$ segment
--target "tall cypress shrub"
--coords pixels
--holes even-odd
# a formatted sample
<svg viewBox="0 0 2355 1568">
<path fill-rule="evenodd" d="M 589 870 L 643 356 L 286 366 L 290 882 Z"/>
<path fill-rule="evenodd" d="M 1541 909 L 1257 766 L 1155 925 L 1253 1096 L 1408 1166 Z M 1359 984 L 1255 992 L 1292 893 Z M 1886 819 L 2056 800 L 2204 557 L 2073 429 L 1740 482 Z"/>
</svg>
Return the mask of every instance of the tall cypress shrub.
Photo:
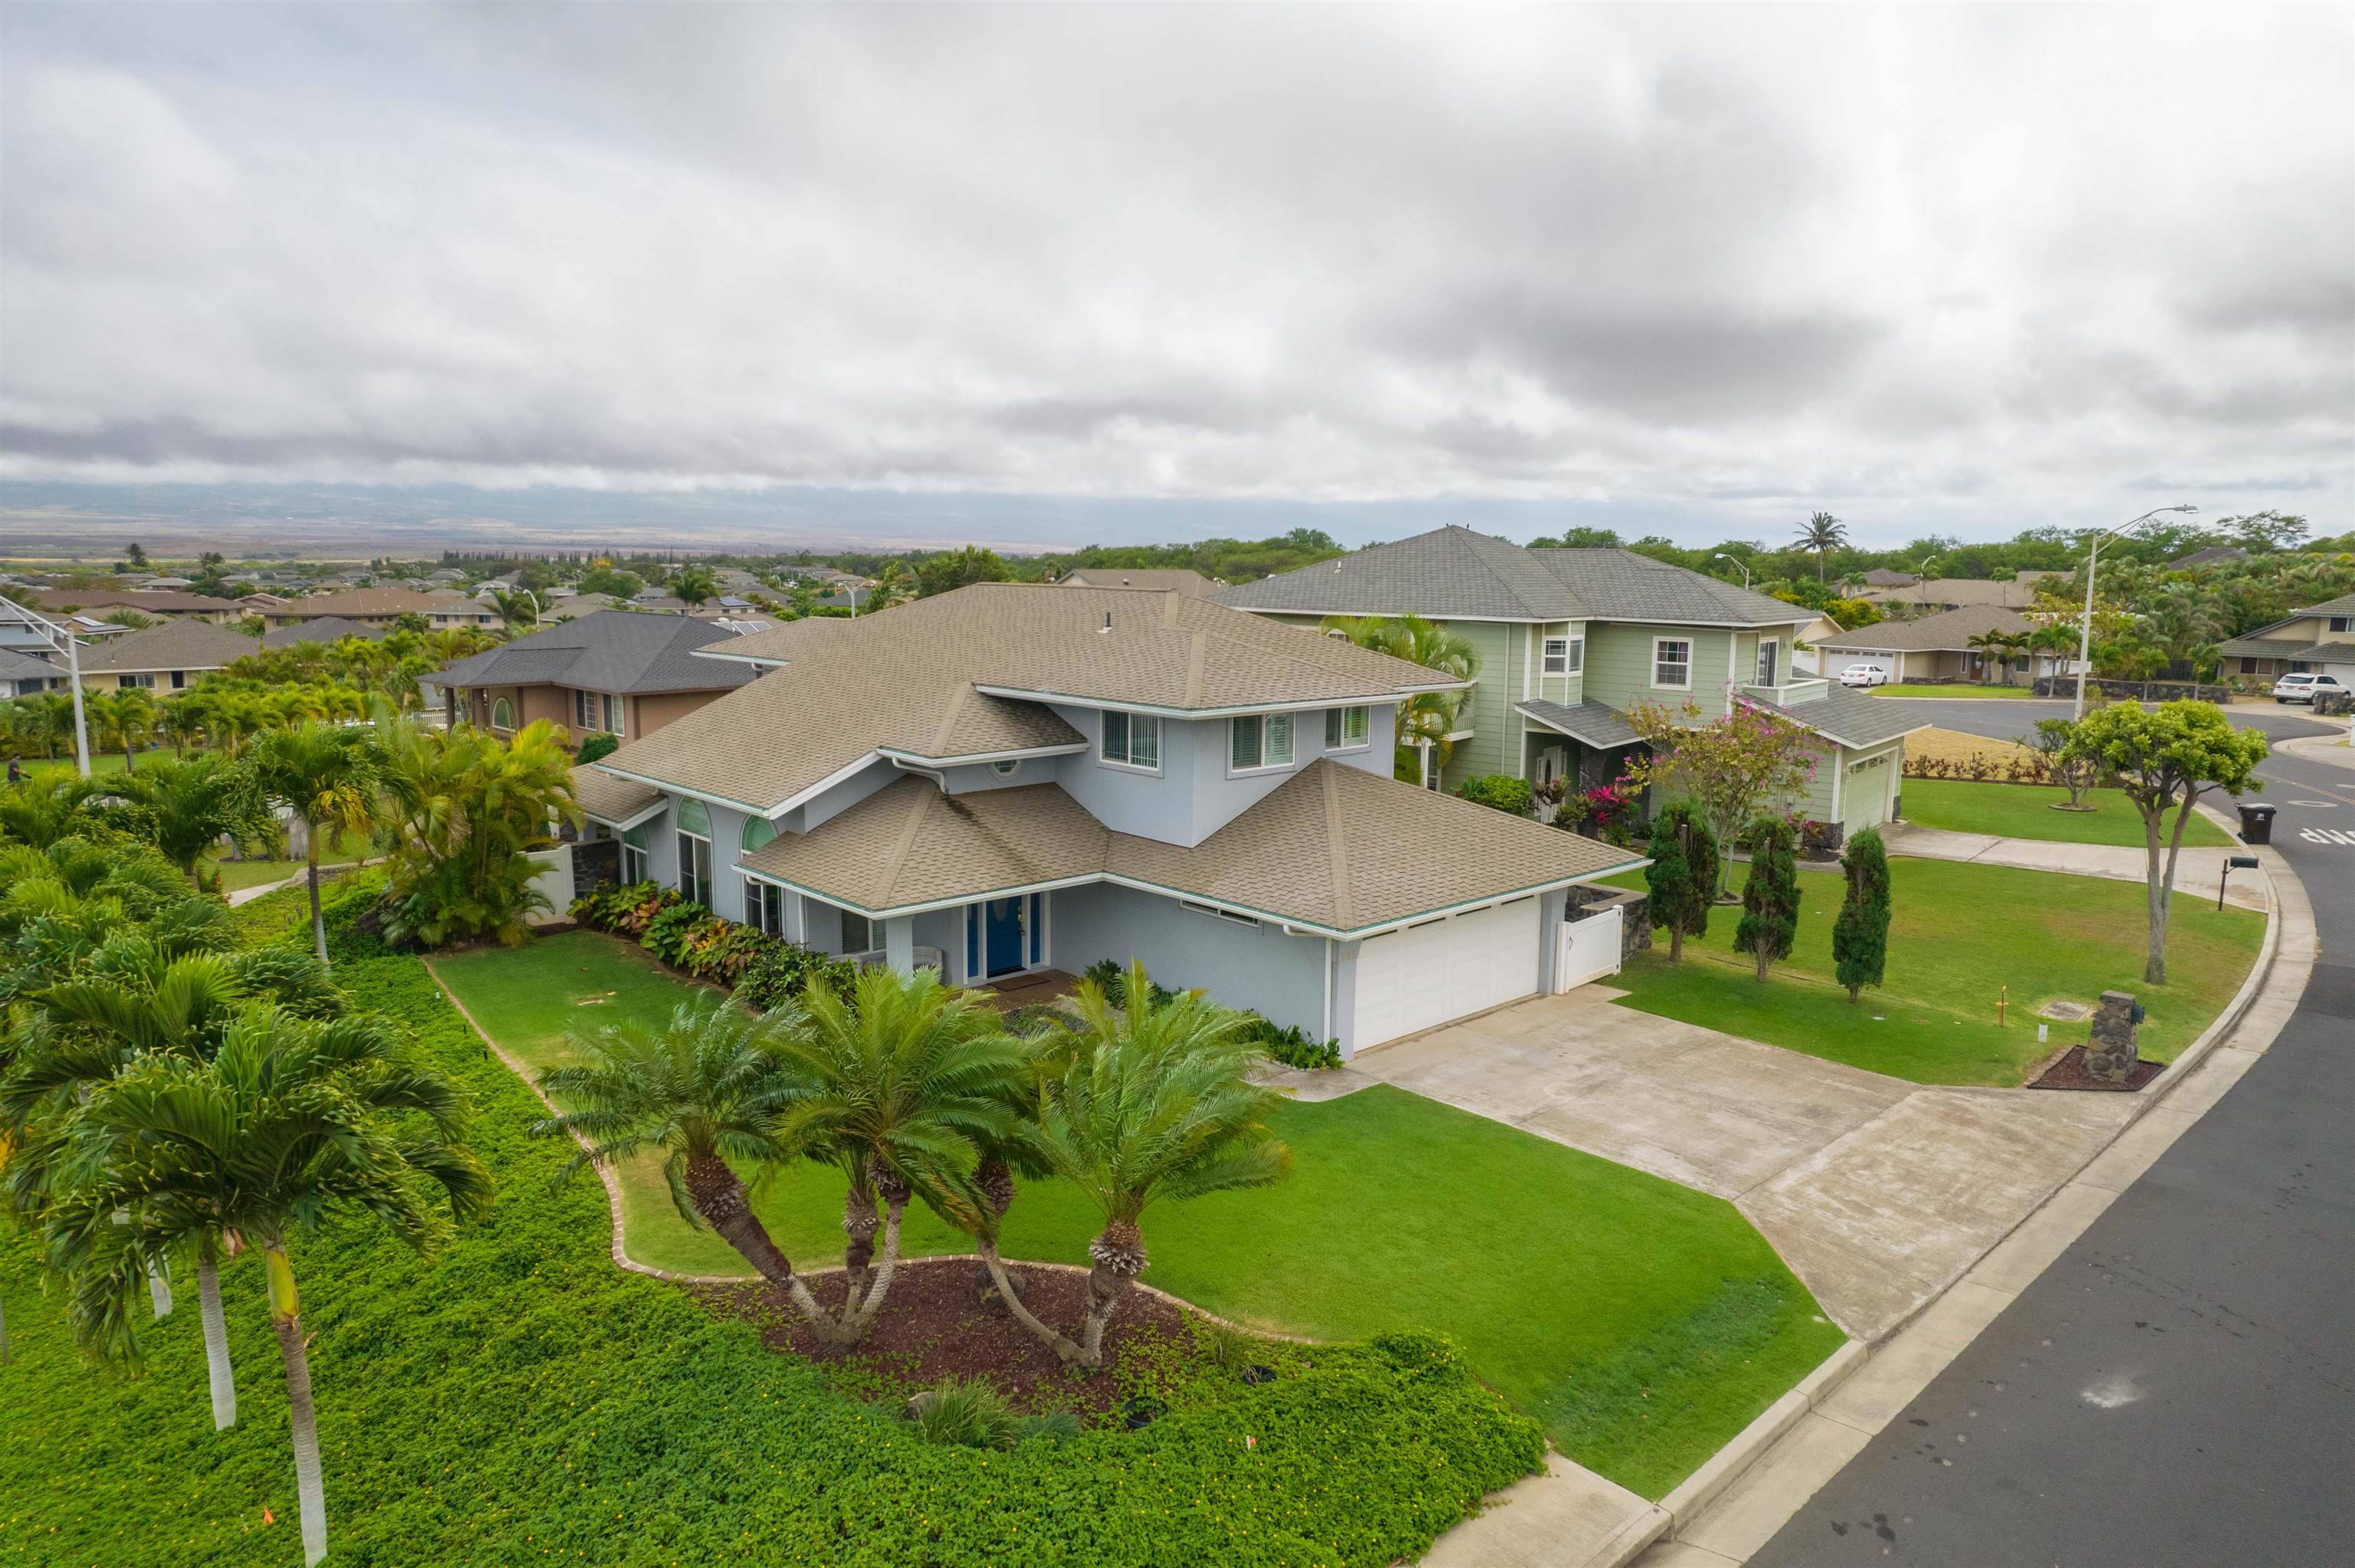
<svg viewBox="0 0 2355 1568">
<path fill-rule="evenodd" d="M 1649 853 L 1653 863 L 1646 870 L 1648 918 L 1654 930 L 1665 927 L 1670 932 L 1669 962 L 1679 962 L 1684 938 L 1706 934 L 1709 912 L 1719 876 L 1719 850 L 1714 837 L 1705 821 L 1689 803 L 1679 801 L 1660 811 L 1652 821 Z"/>
<path fill-rule="evenodd" d="M 1734 949 L 1754 955 L 1757 981 L 1764 983 L 1771 964 L 1789 955 L 1796 935 L 1800 897 L 1796 863 L 1794 835 L 1789 822 L 1775 819 L 1759 818 L 1746 836 L 1752 863 L 1743 897 L 1743 914 L 1735 934 Z"/>
<path fill-rule="evenodd" d="M 1848 991 L 1849 1001 L 1856 1003 L 1862 986 L 1882 984 L 1891 905 L 1890 875 L 1882 840 L 1876 830 L 1867 829 L 1850 839 L 1841 862 L 1846 874 L 1846 895 L 1834 926 L 1832 940 L 1837 979 Z"/>
</svg>

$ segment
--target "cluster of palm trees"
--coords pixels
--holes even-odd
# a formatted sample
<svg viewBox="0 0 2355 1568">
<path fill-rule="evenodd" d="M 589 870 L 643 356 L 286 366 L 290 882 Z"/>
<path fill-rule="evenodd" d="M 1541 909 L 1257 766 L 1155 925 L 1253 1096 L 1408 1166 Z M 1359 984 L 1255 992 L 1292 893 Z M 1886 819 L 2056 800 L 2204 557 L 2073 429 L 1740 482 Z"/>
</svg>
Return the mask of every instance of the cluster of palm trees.
<svg viewBox="0 0 2355 1568">
<path fill-rule="evenodd" d="M 1324 618 L 1319 628 L 1326 634 L 1434 670 L 1455 680 L 1469 682 L 1476 676 L 1482 661 L 1471 642 L 1423 616 L 1356 617 L 1337 615 Z M 1433 785 L 1451 757 L 1459 717 L 1469 691 L 1420 693 L 1397 708 L 1394 777 L 1419 784 Z"/>
<path fill-rule="evenodd" d="M 1106 1325 L 1148 1261 L 1141 1219 L 1156 1200 L 1264 1186 L 1286 1174 L 1292 1157 L 1265 1125 L 1273 1097 L 1248 1080 L 1257 1049 L 1238 1036 L 1244 1020 L 1197 992 L 1158 995 L 1140 966 L 1131 966 L 1121 1009 L 1093 981 L 1081 983 L 1067 1022 L 1016 1036 L 976 995 L 945 987 L 932 971 L 864 970 L 847 997 L 814 985 L 801 1000 L 756 1017 L 723 999 L 683 1004 L 662 1028 L 628 1023 L 573 1038 L 583 1065 L 547 1073 L 542 1087 L 566 1109 L 535 1130 L 581 1141 L 572 1170 L 657 1150 L 675 1206 L 690 1224 L 708 1224 L 792 1302 L 822 1343 L 847 1349 L 865 1340 L 895 1277 L 906 1206 L 918 1201 L 971 1238 L 1003 1304 L 1066 1363 L 1101 1367 Z M 1066 1333 L 1029 1311 L 998 1250 L 1018 1177 L 1060 1177 L 1091 1196 L 1099 1213 L 1084 1320 Z M 796 1161 L 815 1161 L 845 1178 L 846 1292 L 833 1308 L 822 1304 L 757 1216 L 746 1182 Z"/>
<path fill-rule="evenodd" d="M 0 991 L 8 1026 L 0 1036 L 0 1213 L 28 1230 L 66 1298 L 77 1334 L 93 1352 L 136 1366 L 141 1355 L 137 1298 L 144 1291 L 157 1318 L 171 1311 L 174 1271 L 195 1273 L 216 1429 L 238 1419 L 221 1276 L 241 1255 L 256 1255 L 288 1393 L 305 1563 L 325 1554 L 325 1500 L 292 1243 L 331 1219 L 374 1217 L 411 1245 L 430 1248 L 489 1200 L 489 1176 L 462 1142 L 465 1105 L 451 1082 L 408 1058 L 384 1021 L 351 1013 L 323 963 L 293 948 L 240 951 L 222 905 L 193 895 L 161 856 L 118 840 L 69 836 L 0 850 Z"/>
</svg>

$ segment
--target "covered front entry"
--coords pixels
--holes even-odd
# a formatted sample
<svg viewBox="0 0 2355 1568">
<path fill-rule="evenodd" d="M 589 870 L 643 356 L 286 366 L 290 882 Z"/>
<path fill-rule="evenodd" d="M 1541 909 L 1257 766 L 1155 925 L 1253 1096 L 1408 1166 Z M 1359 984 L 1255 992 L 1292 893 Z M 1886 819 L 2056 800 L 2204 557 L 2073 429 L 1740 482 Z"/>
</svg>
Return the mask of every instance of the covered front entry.
<svg viewBox="0 0 2355 1568">
<path fill-rule="evenodd" d="M 1045 894 L 997 897 L 966 906 L 965 969 L 969 980 L 991 980 L 1042 965 L 1045 960 Z"/>
<path fill-rule="evenodd" d="M 1539 989 L 1539 898 L 1529 896 L 1498 906 L 1425 922 L 1366 940 L 1357 956 L 1354 1001 L 1355 1049 L 1362 1049 L 1532 994 Z"/>
</svg>

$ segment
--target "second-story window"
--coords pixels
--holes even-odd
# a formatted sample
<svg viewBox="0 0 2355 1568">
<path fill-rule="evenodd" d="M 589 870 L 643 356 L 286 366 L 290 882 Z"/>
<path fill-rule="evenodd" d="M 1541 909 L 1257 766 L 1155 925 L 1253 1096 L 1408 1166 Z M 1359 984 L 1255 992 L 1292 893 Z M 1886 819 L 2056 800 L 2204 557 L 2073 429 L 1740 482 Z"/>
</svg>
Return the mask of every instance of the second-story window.
<svg viewBox="0 0 2355 1568">
<path fill-rule="evenodd" d="M 1691 682 L 1691 660 L 1692 645 L 1689 640 L 1671 639 L 1655 639 L 1655 667 L 1653 682 L 1655 686 L 1678 689 L 1689 689 Z"/>
<path fill-rule="evenodd" d="M 621 696 L 610 694 L 603 694 L 602 702 L 604 729 L 619 736 L 626 734 L 624 726 L 625 715 L 624 701 Z"/>
<path fill-rule="evenodd" d="M 1325 748 L 1329 751 L 1359 748 L 1369 744 L 1370 732 L 1369 707 L 1360 705 L 1327 710 Z"/>
<path fill-rule="evenodd" d="M 1758 644 L 1756 684 L 1766 686 L 1778 685 L 1779 641 L 1765 639 Z"/>
<path fill-rule="evenodd" d="M 1291 766 L 1294 757 L 1292 715 L 1285 714 L 1239 716 L 1231 720 L 1231 755 L 1232 769 L 1237 772 Z"/>
<path fill-rule="evenodd" d="M 1108 763 L 1150 770 L 1158 770 L 1158 717 L 1108 709 L 1104 714 L 1101 754 L 1102 759 Z"/>
<path fill-rule="evenodd" d="M 1550 637 L 1544 640 L 1542 657 L 1542 674 L 1550 676 L 1577 674 L 1582 672 L 1583 638 Z"/>
</svg>

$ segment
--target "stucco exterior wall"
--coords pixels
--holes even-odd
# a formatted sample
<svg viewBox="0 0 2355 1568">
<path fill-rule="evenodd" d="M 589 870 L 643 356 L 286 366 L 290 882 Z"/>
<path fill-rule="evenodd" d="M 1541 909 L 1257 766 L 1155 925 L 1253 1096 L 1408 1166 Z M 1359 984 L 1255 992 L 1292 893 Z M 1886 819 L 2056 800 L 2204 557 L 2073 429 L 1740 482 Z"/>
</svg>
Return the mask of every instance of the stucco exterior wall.
<svg viewBox="0 0 2355 1568">
<path fill-rule="evenodd" d="M 658 694 L 627 697 L 628 721 L 633 726 L 632 739 L 642 738 L 728 694 L 724 692 L 709 691 Z"/>
<path fill-rule="evenodd" d="M 1142 959 L 1156 981 L 1172 990 L 1202 987 L 1224 1005 L 1254 1009 L 1283 1026 L 1297 1025 L 1320 1040 L 1325 1036 L 1327 939 L 1285 934 L 1271 922 L 1253 927 L 1182 909 L 1174 898 L 1100 884 L 1050 893 L 1050 958 L 1054 967 L 1077 974 L 1102 959 L 1125 965 L 1133 955 Z"/>
</svg>

